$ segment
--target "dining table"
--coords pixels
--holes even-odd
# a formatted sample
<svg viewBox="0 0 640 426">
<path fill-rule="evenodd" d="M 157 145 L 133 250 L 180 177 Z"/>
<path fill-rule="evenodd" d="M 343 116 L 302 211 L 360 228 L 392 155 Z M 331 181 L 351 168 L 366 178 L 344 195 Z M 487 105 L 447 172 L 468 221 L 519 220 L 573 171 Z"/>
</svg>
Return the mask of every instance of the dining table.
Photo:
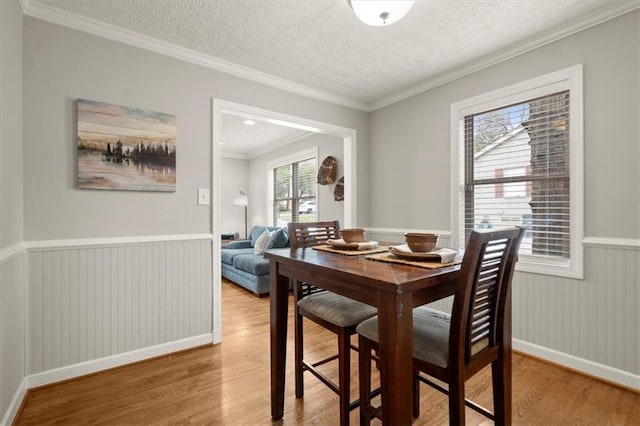
<svg viewBox="0 0 640 426">
<path fill-rule="evenodd" d="M 270 327 L 271 413 L 273 421 L 282 420 L 284 412 L 288 303 L 290 280 L 305 282 L 364 303 L 377 307 L 379 320 L 379 361 L 383 414 L 383 425 L 410 425 L 412 420 L 412 391 L 413 369 L 413 331 L 412 308 L 453 295 L 460 270 L 459 264 L 430 269 L 409 265 L 376 261 L 363 256 L 349 256 L 308 248 L 300 249 L 276 249 L 265 252 L 265 256 L 270 260 Z"/>
</svg>

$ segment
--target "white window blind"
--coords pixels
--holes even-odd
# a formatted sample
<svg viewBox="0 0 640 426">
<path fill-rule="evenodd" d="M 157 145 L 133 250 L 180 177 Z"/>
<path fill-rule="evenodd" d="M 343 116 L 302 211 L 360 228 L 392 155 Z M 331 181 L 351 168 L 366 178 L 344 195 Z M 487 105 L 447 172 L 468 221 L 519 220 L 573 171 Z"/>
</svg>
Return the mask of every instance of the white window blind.
<svg viewBox="0 0 640 426">
<path fill-rule="evenodd" d="M 566 90 L 515 104 L 464 116 L 464 226 L 466 240 L 472 228 L 501 228 L 516 225 L 526 227 L 526 233 L 521 245 L 521 254 L 561 259 L 571 259 L 571 237 L 570 118 L 570 92 Z"/>
<path fill-rule="evenodd" d="M 316 174 L 316 158 L 311 158 L 280 166 L 273 169 L 274 198 L 273 207 L 273 226 L 283 226 L 292 221 L 296 222 L 303 221 L 309 222 L 317 220 Z"/>
</svg>

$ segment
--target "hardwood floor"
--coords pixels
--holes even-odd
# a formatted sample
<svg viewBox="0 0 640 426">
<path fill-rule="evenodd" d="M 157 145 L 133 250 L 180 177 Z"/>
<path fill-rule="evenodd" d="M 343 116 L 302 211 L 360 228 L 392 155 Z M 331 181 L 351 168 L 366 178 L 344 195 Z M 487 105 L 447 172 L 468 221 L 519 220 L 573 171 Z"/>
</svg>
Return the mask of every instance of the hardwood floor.
<svg viewBox="0 0 640 426">
<path fill-rule="evenodd" d="M 199 348 L 32 390 L 29 394 L 15 423 L 19 425 L 42 424 L 217 424 L 250 425 L 270 424 L 269 323 L 269 299 L 256 297 L 234 285 L 223 281 L 223 344 Z M 622 425 L 640 425 L 640 395 L 518 354 L 514 354 L 513 375 L 513 423 L 524 425 L 607 424 Z M 297 401 L 294 396 L 293 375 L 293 340 L 290 308 L 288 367 L 283 425 L 324 425 L 337 424 L 338 416 L 337 396 L 313 377 L 305 376 L 305 397 Z M 448 420 L 446 397 L 422 385 L 421 417 L 413 424 L 445 425 Z M 321 356 L 336 349 L 336 340 L 329 332 L 305 322 L 306 350 Z M 467 396 L 491 408 L 490 370 L 486 369 L 467 383 Z M 493 424 L 488 420 L 467 408 L 467 423 L 473 425 Z M 357 395 L 357 358 L 354 352 L 352 356 L 354 374 L 352 396 Z M 358 411 L 351 412 L 351 424 L 358 424 Z M 328 375 L 335 371 L 335 365 L 325 365 Z"/>
</svg>

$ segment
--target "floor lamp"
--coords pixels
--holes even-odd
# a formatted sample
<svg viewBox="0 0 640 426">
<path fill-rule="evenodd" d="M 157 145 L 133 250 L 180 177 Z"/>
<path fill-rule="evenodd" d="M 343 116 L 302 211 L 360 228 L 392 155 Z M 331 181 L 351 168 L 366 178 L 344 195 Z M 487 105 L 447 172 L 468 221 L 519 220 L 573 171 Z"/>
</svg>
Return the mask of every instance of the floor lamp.
<svg viewBox="0 0 640 426">
<path fill-rule="evenodd" d="M 247 214 L 248 198 L 246 194 L 242 191 L 239 191 L 240 195 L 235 197 L 234 198 L 234 205 L 237 206 L 244 206 L 245 224 L 245 239 L 248 238 L 247 227 Z"/>
</svg>

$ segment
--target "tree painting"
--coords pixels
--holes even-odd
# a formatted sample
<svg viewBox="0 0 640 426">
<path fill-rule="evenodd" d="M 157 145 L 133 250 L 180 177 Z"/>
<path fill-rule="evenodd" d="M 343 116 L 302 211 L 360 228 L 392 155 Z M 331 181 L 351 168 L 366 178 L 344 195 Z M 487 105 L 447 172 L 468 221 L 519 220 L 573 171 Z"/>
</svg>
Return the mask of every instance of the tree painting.
<svg viewBox="0 0 640 426">
<path fill-rule="evenodd" d="M 176 121 L 174 115 L 115 105 L 94 101 L 79 99 L 77 105 L 78 188 L 96 189 L 175 192 L 176 178 Z"/>
</svg>

